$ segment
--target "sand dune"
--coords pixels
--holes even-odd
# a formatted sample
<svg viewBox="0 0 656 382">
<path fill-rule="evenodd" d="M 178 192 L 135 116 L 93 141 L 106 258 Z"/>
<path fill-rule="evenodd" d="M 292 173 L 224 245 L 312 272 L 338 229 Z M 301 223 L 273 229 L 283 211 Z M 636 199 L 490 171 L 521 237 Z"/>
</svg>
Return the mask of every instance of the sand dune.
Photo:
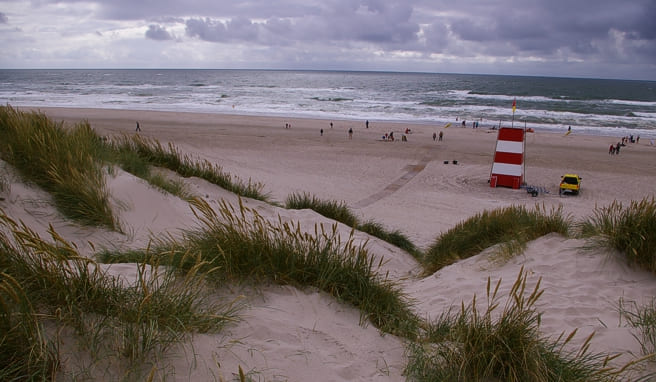
<svg viewBox="0 0 656 382">
<path fill-rule="evenodd" d="M 344 201 L 364 219 L 373 219 L 392 229 L 399 229 L 421 248 L 427 248 L 441 233 L 478 212 L 516 204 L 532 207 L 536 202 L 550 209 L 560 207 L 576 221 L 591 215 L 595 206 L 653 197 L 656 192 L 656 149 L 647 142 L 625 146 L 620 155 L 609 156 L 608 146 L 619 138 L 536 133 L 527 136 L 526 181 L 547 191 L 534 198 L 523 190 L 489 187 L 488 181 L 496 134 L 487 130 L 372 122 L 367 130 L 361 121 L 329 121 L 229 115 L 43 108 L 52 119 L 76 122 L 86 118 L 100 135 L 134 134 L 135 121 L 139 120 L 143 135 L 174 144 L 184 152 L 220 165 L 226 172 L 264 184 L 273 201 L 283 202 L 292 192 L 308 192 L 321 199 Z M 359 325 L 359 311 L 317 291 L 274 286 L 255 291 L 246 289 L 225 291 L 226 297 L 246 296 L 240 300 L 246 307 L 240 314 L 242 319 L 220 335 L 195 335 L 193 341 L 172 354 L 168 363 L 175 372 L 173 379 L 180 381 L 230 379 L 240 366 L 257 380 L 322 381 L 400 381 L 405 363 L 403 340 L 380 332 L 370 325 Z M 436 317 L 451 306 L 470 301 L 474 295 L 484 298 L 487 279 L 502 280 L 502 297 L 523 267 L 534 284 L 541 277 L 544 294 L 540 300 L 543 334 L 553 336 L 579 328 L 578 345 L 594 330 L 593 351 L 623 354 L 624 361 L 641 352 L 631 330 L 623 325 L 615 308 L 620 298 L 644 302 L 656 294 L 656 276 L 627 266 L 619 254 L 606 251 L 585 251 L 583 241 L 550 234 L 530 243 L 524 253 L 502 264 L 490 260 L 487 252 L 452 265 L 424 278 L 419 276 L 419 265 L 408 253 L 363 233 L 355 232 L 355 241 L 366 243 L 371 253 L 386 259 L 381 270 L 400 283 L 422 317 Z M 88 240 L 97 247 L 142 248 L 153 238 L 194 228 L 198 224 L 188 204 L 118 169 L 108 179 L 108 185 L 125 234 L 78 226 L 59 217 L 44 192 L 24 184 L 7 168 L 13 183 L 0 208 L 45 236 L 50 223 L 64 237 L 78 244 L 83 253 L 92 255 Z M 310 232 L 316 224 L 331 225 L 335 223 L 310 210 L 287 210 L 255 200 L 243 201 L 267 219 L 297 222 Z M 184 179 L 191 192 L 217 207 L 220 200 L 236 204 L 237 196 L 197 178 Z M 580 196 L 560 197 L 557 191 L 559 177 L 569 171 L 584 177 Z M 408 125 L 412 130 L 407 142 L 383 142 L 379 137 L 393 130 L 399 137 Z M 112 274 L 134 279 L 134 266 L 118 265 L 110 267 Z M 444 131 L 444 142 L 433 142 L 433 131 Z M 350 227 L 337 225 L 342 238 L 349 235 Z M 354 129 L 353 140 L 348 138 L 347 129 Z"/>
</svg>

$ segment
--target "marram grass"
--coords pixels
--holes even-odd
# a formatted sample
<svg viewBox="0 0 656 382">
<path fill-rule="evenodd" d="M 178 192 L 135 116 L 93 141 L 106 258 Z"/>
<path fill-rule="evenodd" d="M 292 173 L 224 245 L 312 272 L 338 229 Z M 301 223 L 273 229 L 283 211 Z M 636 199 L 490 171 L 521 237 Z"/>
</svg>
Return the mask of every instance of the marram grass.
<svg viewBox="0 0 656 382">
<path fill-rule="evenodd" d="M 38 185 L 52 195 L 57 208 L 64 216 L 85 224 L 116 229 L 118 225 L 109 205 L 109 195 L 105 184 L 102 166 L 97 159 L 102 148 L 100 139 L 93 131 L 87 121 L 80 123 L 70 129 L 64 128 L 63 123 L 55 123 L 42 114 L 34 112 L 28 113 L 18 111 L 8 106 L 0 106 L 0 157 L 16 168 L 22 176 Z"/>
<path fill-rule="evenodd" d="M 603 247 L 615 249 L 626 255 L 629 262 L 637 265 L 644 269 L 656 273 L 656 199 L 645 198 L 639 201 L 631 201 L 627 207 L 620 202 L 615 201 L 606 207 L 596 207 L 592 216 L 580 223 L 578 227 L 582 236 L 587 238 L 589 247 Z"/>
<path fill-rule="evenodd" d="M 102 373 L 117 365 L 128 374 L 137 373 L 143 363 L 166 359 L 164 355 L 174 346 L 187 339 L 194 332 L 217 332 L 236 317 L 236 307 L 230 303 L 209 303 L 209 289 L 205 282 L 207 274 L 200 271 L 205 268 L 204 263 L 189 261 L 187 273 L 182 277 L 158 265 L 139 264 L 136 283 L 129 284 L 104 272 L 94 261 L 79 255 L 76 248 L 51 229 L 51 240 L 44 240 L 26 226 L 15 222 L 0 210 L 0 303 L 0 325 L 7 325 L 17 330 L 3 331 L 1 351 L 12 351 L 13 357 L 2 357 L 8 364 L 0 365 L 0 377 L 18 365 L 28 365 L 34 373 L 51 374 L 60 358 L 57 352 L 60 338 L 53 334 L 47 339 L 40 327 L 45 322 L 58 327 L 57 331 L 73 331 L 78 346 L 77 350 L 89 364 L 84 365 L 90 374 Z M 26 351 L 14 350 L 7 344 L 22 344 Z"/>
<path fill-rule="evenodd" d="M 268 201 L 268 196 L 262 192 L 263 184 L 249 181 L 245 182 L 223 171 L 221 167 L 213 164 L 206 160 L 197 160 L 180 152 L 176 146 L 170 142 L 166 148 L 157 140 L 149 139 L 139 135 L 129 136 L 125 135 L 114 140 L 111 145 L 115 151 L 133 158 L 128 162 L 136 166 L 142 166 L 141 161 L 153 166 L 166 168 L 175 172 L 184 177 L 198 177 L 229 191 L 241 196 L 264 201 Z M 129 161 L 125 159 L 121 159 L 122 164 Z"/>
<path fill-rule="evenodd" d="M 163 264 L 174 264 L 186 270 L 185 253 L 197 253 L 208 268 L 212 268 L 217 281 L 230 280 L 237 282 L 247 280 L 258 283 L 275 283 L 300 287 L 315 287 L 335 297 L 360 309 L 363 321 L 368 320 L 382 331 L 412 338 L 416 336 L 419 326 L 419 320 L 411 311 L 409 302 L 394 283 L 376 272 L 381 263 L 363 247 L 354 245 L 352 237 L 342 241 L 336 231 L 336 225 L 327 230 L 322 226 L 315 226 L 314 233 L 302 232 L 299 226 L 285 222 L 271 223 L 252 210 L 240 203 L 238 210 L 222 201 L 217 213 L 203 200 L 196 200 L 192 203 L 202 226 L 200 230 L 187 232 L 182 241 L 172 240 L 159 243 L 148 253 L 133 252 L 128 255 L 106 253 L 101 256 L 101 261 L 157 261 Z"/>
<path fill-rule="evenodd" d="M 7 273 L 0 271 L 0 380 L 5 381 L 40 381 L 53 380 L 60 362 L 54 343 L 45 338 L 43 328 L 30 300 L 17 280 Z"/>
<path fill-rule="evenodd" d="M 542 336 L 539 331 L 540 317 L 535 305 L 542 294 L 539 279 L 532 290 L 528 289 L 527 274 L 522 269 L 508 294 L 506 302 L 502 307 L 498 295 L 501 279 L 494 286 L 488 277 L 487 292 L 487 308 L 479 312 L 475 296 L 470 304 L 446 311 L 435 321 L 430 324 L 424 341 L 411 343 L 408 348 L 409 362 L 405 371 L 409 381 L 443 381 L 447 382 L 492 381 L 517 382 L 566 381 L 576 382 L 621 381 L 626 369 L 618 369 L 608 365 L 616 356 L 589 353 L 589 347 L 592 335 L 588 337 L 577 351 L 568 351 L 564 348 L 574 338 L 576 331 L 554 340 Z"/>
<path fill-rule="evenodd" d="M 306 193 L 293 193 L 287 197 L 285 204 L 285 208 L 290 209 L 311 209 L 324 216 L 371 235 L 398 247 L 404 250 L 417 258 L 421 257 L 420 251 L 416 247 L 403 233 L 398 230 L 392 231 L 387 230 L 383 225 L 372 220 L 367 221 L 363 223 L 350 209 L 346 203 L 320 199 L 313 195 Z"/>
<path fill-rule="evenodd" d="M 523 206 L 512 206 L 479 213 L 460 223 L 438 237 L 434 244 L 427 250 L 424 259 L 425 272 L 432 273 L 459 260 L 474 256 L 489 247 L 498 244 L 505 244 L 501 251 L 516 250 L 522 250 L 527 242 L 553 232 L 564 235 L 568 234 L 570 223 L 569 219 L 563 216 L 561 207 L 547 212 L 545 208 L 537 205 L 532 211 Z"/>
<path fill-rule="evenodd" d="M 638 330 L 634 336 L 641 346 L 643 355 L 651 356 L 652 360 L 656 354 L 656 298 L 652 297 L 650 301 L 641 305 L 634 301 L 628 301 L 620 298 L 617 308 L 621 318 L 630 326 Z"/>
</svg>

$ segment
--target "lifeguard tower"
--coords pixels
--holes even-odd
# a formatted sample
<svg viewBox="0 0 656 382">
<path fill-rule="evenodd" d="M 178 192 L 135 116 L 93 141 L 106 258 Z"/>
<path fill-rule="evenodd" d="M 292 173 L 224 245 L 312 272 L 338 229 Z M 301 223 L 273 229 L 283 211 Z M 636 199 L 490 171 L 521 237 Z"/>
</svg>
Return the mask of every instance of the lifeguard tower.
<svg viewBox="0 0 656 382">
<path fill-rule="evenodd" d="M 489 182 L 491 187 L 503 186 L 515 189 L 519 189 L 524 181 L 525 128 L 504 127 L 499 129 L 494 157 Z"/>
</svg>

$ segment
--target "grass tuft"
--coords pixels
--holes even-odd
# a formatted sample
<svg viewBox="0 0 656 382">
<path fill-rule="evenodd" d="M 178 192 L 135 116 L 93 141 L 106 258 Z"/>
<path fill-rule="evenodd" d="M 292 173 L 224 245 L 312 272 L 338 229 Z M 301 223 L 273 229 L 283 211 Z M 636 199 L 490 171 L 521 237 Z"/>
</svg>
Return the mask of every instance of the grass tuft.
<svg viewBox="0 0 656 382">
<path fill-rule="evenodd" d="M 634 336 L 641 346 L 644 355 L 650 355 L 653 357 L 656 353 L 656 298 L 652 298 L 647 304 L 641 305 L 634 301 L 627 301 L 620 299 L 617 307 L 621 317 L 632 327 L 638 330 L 638 334 L 634 334 Z"/>
<path fill-rule="evenodd" d="M 0 217 L 0 300 L 0 324 L 17 330 L 3 331 L 5 344 L 23 344 L 29 351 L 21 353 L 15 350 L 16 358 L 1 357 L 15 365 L 33 365 L 38 359 L 32 360 L 33 354 L 45 354 L 36 366 L 50 373 L 58 361 L 58 354 L 49 355 L 57 346 L 48 345 L 58 339 L 43 340 L 38 327 L 44 319 L 62 328 L 72 328 L 78 339 L 79 347 L 78 351 L 91 359 L 91 366 L 100 372 L 114 363 L 133 365 L 136 369 L 144 362 L 160 359 L 174 345 L 187 338 L 192 332 L 217 332 L 227 323 L 234 320 L 236 309 L 230 304 L 210 303 L 206 283 L 205 263 L 188 259 L 188 273 L 180 279 L 175 273 L 157 265 L 140 264 L 134 285 L 107 274 L 94 261 L 80 256 L 75 247 L 50 228 L 51 241 L 45 241 L 23 224 L 18 224 L 1 212 Z M 12 351 L 10 346 L 0 346 L 0 351 Z M 27 329 L 30 339 L 20 337 Z M 16 313 L 17 308 L 22 308 L 21 314 Z M 12 304 L 13 300 L 21 302 Z"/>
<path fill-rule="evenodd" d="M 390 232 L 381 224 L 372 220 L 362 223 L 344 202 L 330 201 L 325 201 L 307 193 L 295 193 L 288 196 L 285 203 L 285 208 L 292 209 L 311 209 L 324 216 L 371 235 L 398 247 L 406 251 L 417 258 L 421 257 L 420 251 L 416 247 L 402 232 L 398 230 Z"/>
<path fill-rule="evenodd" d="M 432 273 L 459 260 L 471 257 L 491 246 L 498 244 L 504 244 L 501 252 L 506 259 L 515 251 L 520 251 L 524 249 L 526 243 L 549 233 L 555 232 L 564 235 L 568 234 L 570 224 L 569 219 L 563 216 L 561 208 L 553 209 L 548 213 L 544 207 L 537 205 L 534 210 L 528 210 L 523 206 L 512 206 L 480 213 L 460 223 L 439 237 L 427 251 L 424 260 L 425 269 L 427 273 Z"/>
<path fill-rule="evenodd" d="M 28 297 L 18 281 L 10 275 L 0 271 L 0 380 L 7 381 L 27 380 L 31 381 L 46 380 L 52 380 L 59 366 L 60 361 L 54 344 L 45 338 L 43 329 Z"/>
<path fill-rule="evenodd" d="M 111 252 L 103 254 L 102 261 L 115 261 L 156 260 L 163 264 L 172 264 L 187 270 L 189 262 L 184 258 L 187 252 L 198 253 L 205 265 L 215 270 L 214 275 L 217 280 L 251 281 L 261 283 L 269 282 L 300 287 L 315 287 L 360 309 L 363 323 L 368 319 L 380 330 L 410 338 L 416 337 L 420 320 L 411 312 L 408 301 L 395 284 L 377 273 L 380 264 L 363 246 L 355 246 L 351 236 L 343 242 L 337 233 L 337 225 L 328 230 L 321 226 L 316 226 L 313 234 L 302 232 L 300 226 L 280 221 L 275 225 L 242 204 L 236 209 L 223 201 L 217 214 L 204 200 L 196 200 L 191 202 L 202 225 L 202 230 L 187 232 L 183 241 L 170 240 L 158 244 L 151 254 L 133 252 L 127 255 L 118 254 L 116 260 Z"/>
<path fill-rule="evenodd" d="M 603 247 L 615 249 L 626 255 L 630 263 L 636 264 L 642 268 L 651 272 L 656 272 L 656 200 L 646 198 L 639 201 L 631 201 L 628 207 L 619 202 L 615 201 L 607 207 L 595 208 L 593 216 L 581 223 L 578 227 L 582 236 L 588 239 L 588 246 L 593 247 Z"/>
<path fill-rule="evenodd" d="M 434 322 L 430 324 L 425 342 L 410 344 L 408 351 L 410 361 L 405 371 L 410 381 L 504 381 L 513 382 L 536 381 L 617 381 L 620 371 L 607 365 L 616 357 L 589 353 L 590 335 L 576 352 L 571 352 L 563 349 L 574 337 L 576 330 L 563 339 L 562 335 L 555 341 L 542 337 L 539 332 L 540 316 L 536 309 L 536 303 L 542 294 L 539 279 L 532 290 L 527 288 L 527 276 L 522 268 L 510 291 L 502 311 L 498 312 L 501 304 L 497 296 L 501 280 L 492 286 L 489 277 L 487 287 L 487 308 L 482 312 L 478 311 L 476 297 L 467 306 L 463 303 L 460 308 L 447 310 Z"/>
<path fill-rule="evenodd" d="M 0 157 L 15 167 L 23 177 L 41 187 L 52 195 L 56 206 L 63 215 L 84 224 L 107 227 L 111 229 L 118 229 L 118 223 L 111 210 L 101 164 L 96 159 L 102 149 L 102 142 L 87 122 L 80 123 L 70 129 L 65 129 L 62 123 L 55 123 L 42 114 L 34 112 L 30 113 L 20 112 L 8 106 L 1 106 L 0 111 Z"/>
<path fill-rule="evenodd" d="M 144 172 L 144 162 L 149 165 L 166 168 L 175 172 L 184 177 L 198 177 L 229 191 L 241 196 L 264 201 L 268 201 L 268 196 L 262 192 L 264 186 L 260 183 L 244 182 L 223 171 L 221 167 L 213 164 L 206 160 L 196 160 L 181 152 L 170 142 L 166 148 L 157 140 L 149 139 L 139 135 L 129 136 L 125 135 L 111 142 L 112 149 L 127 156 L 119 160 L 120 165 L 129 164 L 131 169 L 125 170 L 137 175 Z"/>
</svg>

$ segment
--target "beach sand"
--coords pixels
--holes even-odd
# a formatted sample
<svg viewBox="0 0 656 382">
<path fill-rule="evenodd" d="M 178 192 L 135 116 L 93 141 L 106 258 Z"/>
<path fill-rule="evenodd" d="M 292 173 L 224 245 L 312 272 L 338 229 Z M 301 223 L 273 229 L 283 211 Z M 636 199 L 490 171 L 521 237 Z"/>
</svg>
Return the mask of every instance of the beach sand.
<svg viewBox="0 0 656 382">
<path fill-rule="evenodd" d="M 272 201 L 283 203 L 289 194 L 306 192 L 324 200 L 343 201 L 364 220 L 372 219 L 392 230 L 400 230 L 422 249 L 428 248 L 440 234 L 479 212 L 512 205 L 557 207 L 577 222 L 592 215 L 595 206 L 606 206 L 616 200 L 623 203 L 656 196 L 656 148 L 647 142 L 626 145 L 619 155 L 608 155 L 608 147 L 620 138 L 581 135 L 537 132 L 526 135 L 525 181 L 544 190 L 535 198 L 523 190 L 490 187 L 488 183 L 497 133 L 486 129 L 463 128 L 454 123 L 451 127 L 371 121 L 366 129 L 364 121 L 310 119 L 169 112 L 87 109 L 41 108 L 50 118 L 72 124 L 86 119 L 101 136 L 134 134 L 137 120 L 144 136 L 175 144 L 184 153 L 222 166 L 223 170 L 246 181 L 261 182 Z M 320 292 L 273 285 L 257 291 L 229 291 L 226 295 L 243 295 L 247 308 L 240 313 L 242 319 L 218 336 L 197 335 L 167 361 L 173 373 L 166 380 L 230 380 L 240 366 L 257 380 L 322 381 L 400 381 L 406 360 L 403 340 L 390 335 L 382 335 L 372 325 L 360 325 L 358 311 Z M 640 345 L 620 319 L 616 307 L 620 298 L 645 303 L 656 294 L 656 276 L 627 265 L 620 255 L 611 251 L 583 251 L 584 241 L 551 234 L 529 243 L 524 253 L 502 264 L 490 261 L 485 253 L 451 265 L 428 277 L 419 277 L 419 266 L 409 254 L 375 238 L 355 232 L 356 243 L 367 243 L 370 253 L 385 259 L 381 270 L 400 283 L 422 317 L 436 317 L 451 306 L 470 302 L 474 294 L 484 301 L 487 278 L 502 280 L 501 297 L 508 291 L 523 266 L 532 284 L 541 278 L 545 292 L 539 302 L 544 336 L 555 336 L 579 328 L 574 345 L 581 344 L 588 334 L 595 332 L 591 348 L 594 352 L 624 353 L 617 363 L 640 356 Z M 0 207 L 45 236 L 49 222 L 64 237 L 78 244 L 82 252 L 91 255 L 90 240 L 97 247 L 143 248 L 154 235 L 177 234 L 198 224 L 186 201 L 159 192 L 141 180 L 119 170 L 107 181 L 126 234 L 81 227 L 62 219 L 48 203 L 34 203 L 49 200 L 43 192 L 16 180 Z M 248 199 L 244 203 L 269 219 L 297 222 L 310 232 L 315 224 L 332 225 L 332 221 L 308 210 L 292 211 Z M 238 197 L 197 178 L 184 179 L 192 192 L 217 206 L 219 200 L 237 204 Z M 557 190 L 561 174 L 576 173 L 583 177 L 581 195 L 560 197 Z M 134 265 L 109 266 L 110 272 L 130 280 L 136 276 Z M 394 131 L 395 142 L 382 141 L 382 135 Z M 443 131 L 443 142 L 434 142 L 431 134 Z M 341 237 L 347 237 L 351 228 L 339 224 Z M 404 143 L 400 139 L 406 128 L 412 129 Z M 354 132 L 351 140 L 347 134 L 350 127 Z"/>
</svg>

